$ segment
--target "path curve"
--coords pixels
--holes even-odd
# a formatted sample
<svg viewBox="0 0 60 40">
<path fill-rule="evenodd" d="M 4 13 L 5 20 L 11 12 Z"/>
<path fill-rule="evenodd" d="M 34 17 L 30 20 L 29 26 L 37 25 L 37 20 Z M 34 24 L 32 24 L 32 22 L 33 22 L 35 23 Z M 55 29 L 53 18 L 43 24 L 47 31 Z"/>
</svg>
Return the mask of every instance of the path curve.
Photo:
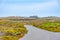
<svg viewBox="0 0 60 40">
<path fill-rule="evenodd" d="M 30 25 L 26 25 L 24 26 L 28 29 L 28 33 L 22 38 L 19 40 L 60 40 L 60 33 L 55 33 L 44 30 L 36 28 Z"/>
</svg>

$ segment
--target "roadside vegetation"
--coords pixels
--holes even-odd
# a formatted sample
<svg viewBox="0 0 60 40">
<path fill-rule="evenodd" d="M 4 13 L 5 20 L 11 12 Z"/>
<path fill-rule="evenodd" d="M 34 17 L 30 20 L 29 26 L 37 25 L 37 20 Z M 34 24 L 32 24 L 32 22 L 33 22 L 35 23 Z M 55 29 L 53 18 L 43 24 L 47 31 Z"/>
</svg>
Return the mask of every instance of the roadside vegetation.
<svg viewBox="0 0 60 40">
<path fill-rule="evenodd" d="M 52 21 L 48 20 L 44 21 L 38 21 L 34 20 L 36 21 L 30 21 L 29 23 L 34 26 L 38 28 L 42 29 L 53 32 L 60 32 L 60 21 Z"/>
<path fill-rule="evenodd" d="M 13 18 L 8 19 L 8 18 L 5 18 L 5 19 L 3 18 L 3 19 L 0 19 L 0 38 L 1 40 L 17 40 L 21 38 L 26 34 L 27 34 L 28 30 L 24 27 L 24 25 L 33 25 L 35 27 L 40 29 L 47 30 L 47 31 L 51 31 L 51 32 L 60 32 L 60 18 L 57 17 L 45 17 L 45 18 L 34 19 L 32 20 L 32 19 L 27 20 L 27 19 L 22 19 L 20 20 L 20 18 L 19 19 L 17 19 L 13 17 Z M 12 19 L 12 20 L 11 20 Z"/>
<path fill-rule="evenodd" d="M 26 33 L 27 35 L 28 30 L 24 27 L 24 24 L 19 22 L 14 22 L 3 20 L 1 20 L 0 23 L 0 39 L 3 40 L 19 40 L 17 39 L 22 38 Z"/>
</svg>

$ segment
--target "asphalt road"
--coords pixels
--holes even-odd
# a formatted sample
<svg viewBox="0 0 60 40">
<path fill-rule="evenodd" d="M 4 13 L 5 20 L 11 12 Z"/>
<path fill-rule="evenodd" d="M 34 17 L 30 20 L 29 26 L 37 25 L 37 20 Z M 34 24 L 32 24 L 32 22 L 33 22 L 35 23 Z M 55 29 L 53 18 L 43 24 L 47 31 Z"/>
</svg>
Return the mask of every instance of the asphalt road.
<svg viewBox="0 0 60 40">
<path fill-rule="evenodd" d="M 25 26 L 28 30 L 28 34 L 27 34 L 22 38 L 19 40 L 60 40 L 60 33 L 56 33 L 47 31 L 45 30 L 39 29 L 29 25 L 25 25 Z"/>
</svg>

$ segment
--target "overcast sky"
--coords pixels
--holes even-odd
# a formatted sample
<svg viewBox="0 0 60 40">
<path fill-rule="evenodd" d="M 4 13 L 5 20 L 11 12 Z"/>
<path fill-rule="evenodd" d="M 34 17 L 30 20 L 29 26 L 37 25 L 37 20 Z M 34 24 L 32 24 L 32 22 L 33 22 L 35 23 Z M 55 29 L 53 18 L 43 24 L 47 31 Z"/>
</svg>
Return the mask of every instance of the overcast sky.
<svg viewBox="0 0 60 40">
<path fill-rule="evenodd" d="M 0 0 L 0 16 L 34 16 L 32 15 L 37 16 L 43 17 L 46 16 L 60 16 L 60 1 L 58 0 Z"/>
</svg>

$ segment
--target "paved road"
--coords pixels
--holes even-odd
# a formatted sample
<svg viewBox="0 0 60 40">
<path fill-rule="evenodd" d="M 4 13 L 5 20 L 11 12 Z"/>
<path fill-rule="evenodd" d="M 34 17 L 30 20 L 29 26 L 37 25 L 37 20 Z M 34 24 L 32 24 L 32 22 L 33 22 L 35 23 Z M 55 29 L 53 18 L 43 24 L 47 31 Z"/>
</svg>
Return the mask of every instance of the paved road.
<svg viewBox="0 0 60 40">
<path fill-rule="evenodd" d="M 60 33 L 56 33 L 50 32 L 40 29 L 33 27 L 34 26 L 25 25 L 25 26 L 28 30 L 28 34 L 27 34 L 22 38 L 19 40 L 60 40 Z"/>
</svg>

